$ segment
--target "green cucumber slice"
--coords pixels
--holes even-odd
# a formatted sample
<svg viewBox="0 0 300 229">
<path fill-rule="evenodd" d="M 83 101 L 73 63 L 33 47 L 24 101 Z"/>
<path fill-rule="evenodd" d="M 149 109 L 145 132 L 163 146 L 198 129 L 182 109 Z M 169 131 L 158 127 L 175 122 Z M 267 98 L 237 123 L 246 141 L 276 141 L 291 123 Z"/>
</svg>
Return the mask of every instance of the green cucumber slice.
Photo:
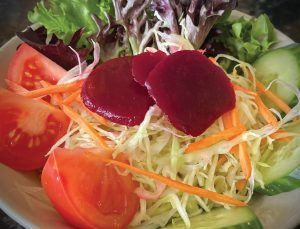
<svg viewBox="0 0 300 229">
<path fill-rule="evenodd" d="M 192 217 L 190 218 L 191 224 L 191 229 L 217 229 L 221 228 L 232 229 L 259 229 L 263 228 L 259 220 L 252 210 L 248 207 L 236 207 L 229 210 L 223 208 L 219 208 L 211 211 L 211 212 Z M 185 225 L 182 221 L 178 221 L 164 228 L 171 229 L 186 229 Z"/>
<path fill-rule="evenodd" d="M 255 191 L 268 195 L 275 195 L 283 192 L 287 192 L 295 189 L 300 187 L 300 137 L 295 137 L 288 143 L 278 143 L 274 148 L 276 149 L 265 153 L 270 154 L 263 162 L 271 166 L 268 168 L 262 168 L 260 171 L 262 174 L 265 184 L 265 188 L 264 189 L 258 186 L 255 187 Z"/>
<path fill-rule="evenodd" d="M 257 79 L 267 86 L 275 79 L 279 79 L 288 83 L 296 86 L 300 88 L 300 44 L 294 44 L 285 47 L 272 50 L 268 52 L 259 58 L 254 64 L 256 71 L 256 75 Z M 286 102 L 287 104 L 294 105 L 295 99 L 295 95 L 288 89 L 284 87 L 280 84 L 275 84 L 271 86 L 271 91 L 273 92 Z M 269 105 L 268 101 L 266 105 Z"/>
<path fill-rule="evenodd" d="M 271 196 L 279 194 L 283 192 L 287 192 L 291 191 L 300 187 L 300 167 L 298 167 L 291 173 L 286 176 L 280 178 L 266 185 L 264 189 L 260 187 L 255 188 L 255 191 L 266 195 Z"/>
</svg>

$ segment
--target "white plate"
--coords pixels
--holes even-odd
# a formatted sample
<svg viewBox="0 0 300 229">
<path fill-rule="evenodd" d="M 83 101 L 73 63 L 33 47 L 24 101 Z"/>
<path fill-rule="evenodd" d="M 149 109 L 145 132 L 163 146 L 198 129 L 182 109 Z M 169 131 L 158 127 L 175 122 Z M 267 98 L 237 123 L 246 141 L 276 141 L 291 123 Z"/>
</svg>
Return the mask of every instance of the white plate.
<svg viewBox="0 0 300 229">
<path fill-rule="evenodd" d="M 34 229 L 34 228 L 53 229 L 53 228 L 64 229 L 71 228 L 64 221 L 51 205 L 41 187 L 38 175 L 35 173 L 23 173 L 17 172 L 1 164 L 0 165 L 0 208 L 8 214 L 12 218 L 20 224 L 27 228 Z M 291 192 L 282 194 L 272 197 L 259 197 L 252 201 L 253 208 L 261 220 L 265 228 L 276 229 L 287 229 L 294 228 L 300 221 L 300 189 Z M 20 41 L 18 38 L 14 37 L 2 47 L 0 49 L 0 85 L 4 86 L 4 79 L 7 69 L 9 61 Z M 294 42 L 282 33 L 277 31 L 280 42 L 277 46 L 283 46 Z M 233 17 L 245 16 L 245 14 L 235 11 Z"/>
</svg>

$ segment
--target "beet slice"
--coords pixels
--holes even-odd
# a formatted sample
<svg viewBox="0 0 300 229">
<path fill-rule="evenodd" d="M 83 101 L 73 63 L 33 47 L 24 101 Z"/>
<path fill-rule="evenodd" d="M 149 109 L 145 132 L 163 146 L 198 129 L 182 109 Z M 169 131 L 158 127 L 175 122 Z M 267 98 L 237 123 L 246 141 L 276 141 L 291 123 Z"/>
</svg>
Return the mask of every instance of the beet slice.
<svg viewBox="0 0 300 229">
<path fill-rule="evenodd" d="M 143 121 L 144 117 L 150 106 L 154 104 L 153 100 L 149 95 L 146 88 L 134 81 L 132 74 L 132 57 L 123 57 L 110 60 L 104 63 L 92 71 L 92 72 L 83 85 L 81 96 L 86 107 L 91 110 L 113 122 L 124 125 L 131 126 L 138 125 Z"/>
<path fill-rule="evenodd" d="M 145 52 L 140 54 L 133 57 L 132 64 L 132 73 L 134 77 L 135 81 L 144 86 L 145 82 L 148 77 L 149 73 L 153 70 L 156 65 L 167 56 L 164 52 L 160 51 L 158 51 L 154 53 L 150 52 Z"/>
<path fill-rule="evenodd" d="M 235 94 L 230 81 L 221 68 L 215 65 L 203 55 L 197 51 L 179 51 L 167 57 L 158 64 L 151 72 L 146 82 L 147 89 L 157 104 L 168 117 L 173 126 L 189 135 L 197 136 L 204 132 L 218 117 L 235 107 Z"/>
</svg>

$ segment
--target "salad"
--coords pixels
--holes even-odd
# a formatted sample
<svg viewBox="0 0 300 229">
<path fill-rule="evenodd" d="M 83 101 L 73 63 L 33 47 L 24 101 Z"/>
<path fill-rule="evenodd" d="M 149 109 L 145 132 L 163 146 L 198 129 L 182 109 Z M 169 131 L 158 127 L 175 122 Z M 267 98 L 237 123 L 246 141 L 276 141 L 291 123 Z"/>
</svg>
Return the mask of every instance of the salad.
<svg viewBox="0 0 300 229">
<path fill-rule="evenodd" d="M 248 205 L 254 193 L 265 195 L 274 195 L 299 188 L 300 144 L 300 66 L 299 43 L 273 50 L 273 45 L 278 43 L 272 23 L 265 14 L 253 19 L 240 18 L 233 20 L 229 19 L 230 12 L 236 7 L 237 0 L 215 1 L 98 0 L 51 0 L 46 3 L 42 1 L 27 15 L 32 25 L 17 35 L 23 42 L 16 51 L 10 63 L 6 79 L 6 88 L 0 88 L 0 115 L 2 120 L 9 120 L 0 124 L 0 162 L 18 171 L 37 171 L 41 176 L 41 185 L 54 207 L 69 224 L 78 228 L 262 228 L 262 224 Z"/>
</svg>

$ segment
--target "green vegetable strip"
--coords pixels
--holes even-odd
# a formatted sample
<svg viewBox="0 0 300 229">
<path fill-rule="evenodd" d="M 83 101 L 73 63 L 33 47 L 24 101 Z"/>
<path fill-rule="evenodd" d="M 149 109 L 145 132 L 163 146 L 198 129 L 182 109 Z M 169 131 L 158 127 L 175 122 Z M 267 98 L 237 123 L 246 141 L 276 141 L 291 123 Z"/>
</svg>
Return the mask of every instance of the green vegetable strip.
<svg viewBox="0 0 300 229">
<path fill-rule="evenodd" d="M 235 56 L 240 60 L 252 63 L 261 55 L 270 49 L 271 45 L 277 42 L 277 40 L 274 27 L 270 21 L 267 15 L 263 14 L 258 17 L 259 18 L 246 19 L 243 17 L 232 21 L 226 20 L 219 23 L 214 26 L 221 30 L 222 34 L 216 37 L 214 41 L 221 43 L 230 50 L 231 55 Z"/>
<path fill-rule="evenodd" d="M 91 46 L 87 39 L 90 35 L 97 33 L 98 29 L 92 17 L 93 14 L 101 18 L 104 22 L 107 21 L 106 17 L 104 13 L 105 12 L 113 15 L 113 10 L 112 1 L 108 0 L 49 0 L 49 5 L 45 5 L 44 1 L 38 2 L 34 10 L 28 13 L 28 18 L 31 23 L 36 23 L 43 26 L 47 29 L 47 34 L 51 36 L 55 34 L 58 38 L 63 40 L 65 44 L 69 43 L 71 38 L 76 31 L 84 27 L 84 32 L 80 40 L 78 45 L 79 47 L 86 46 Z"/>
</svg>

